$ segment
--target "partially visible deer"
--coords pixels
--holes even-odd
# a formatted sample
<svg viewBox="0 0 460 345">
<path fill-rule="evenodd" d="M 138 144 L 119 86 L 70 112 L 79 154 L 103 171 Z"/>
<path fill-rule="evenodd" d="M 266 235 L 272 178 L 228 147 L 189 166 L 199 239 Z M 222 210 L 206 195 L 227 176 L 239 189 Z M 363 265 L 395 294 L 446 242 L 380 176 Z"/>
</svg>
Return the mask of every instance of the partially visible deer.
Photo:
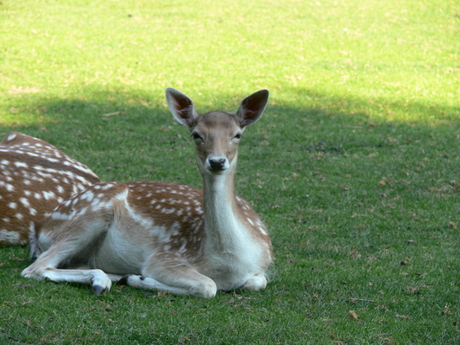
<svg viewBox="0 0 460 345">
<path fill-rule="evenodd" d="M 33 229 L 34 222 L 41 220 L 46 212 L 50 212 L 57 206 L 65 200 L 100 180 L 87 166 L 68 156 L 49 143 L 33 137 L 17 132 L 11 132 L 0 143 L 0 247 L 15 244 L 24 245 L 28 243 L 30 234 Z"/>
<path fill-rule="evenodd" d="M 191 294 L 204 297 L 214 297 L 217 290 L 230 290 L 241 287 L 253 290 L 264 289 L 267 283 L 265 272 L 272 260 L 272 246 L 266 228 L 247 202 L 234 194 L 234 178 L 237 161 L 238 144 L 245 127 L 256 122 L 262 114 L 267 103 L 269 94 L 267 90 L 261 90 L 244 99 L 235 115 L 215 110 L 200 116 L 196 111 L 192 100 L 174 88 L 167 88 L 166 93 L 168 105 L 175 118 L 189 129 L 195 142 L 197 163 L 203 178 L 203 190 L 181 184 L 153 181 L 142 181 L 127 183 L 117 183 L 105 182 L 94 185 L 60 205 L 36 230 L 36 244 L 31 248 L 34 254 L 39 255 L 37 261 L 23 271 L 22 276 L 31 278 L 91 284 L 96 294 L 109 291 L 113 280 L 135 287 L 163 290 L 175 294 Z"/>
</svg>

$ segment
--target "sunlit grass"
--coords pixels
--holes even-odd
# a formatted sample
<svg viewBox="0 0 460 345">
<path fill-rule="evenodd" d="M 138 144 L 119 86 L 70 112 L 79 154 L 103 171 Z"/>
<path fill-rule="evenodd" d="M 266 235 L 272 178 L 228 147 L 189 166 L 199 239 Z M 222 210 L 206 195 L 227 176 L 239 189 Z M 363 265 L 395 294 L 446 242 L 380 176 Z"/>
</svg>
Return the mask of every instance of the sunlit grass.
<svg viewBox="0 0 460 345">
<path fill-rule="evenodd" d="M 302 96 L 310 91 L 318 94 L 323 107 L 329 108 L 328 99 L 356 99 L 366 104 L 371 116 L 385 119 L 428 122 L 436 116 L 408 108 L 412 104 L 436 107 L 444 111 L 450 120 L 458 120 L 458 110 L 444 110 L 458 106 L 459 75 L 457 38 L 459 22 L 455 0 L 438 3 L 406 1 L 392 4 L 374 1 L 320 2 L 284 2 L 280 4 L 258 1 L 242 5 L 235 1 L 218 6 L 205 2 L 196 2 L 183 14 L 180 3 L 148 2 L 125 3 L 110 1 L 94 6 L 85 1 L 57 5 L 53 1 L 34 6 L 34 1 L 15 5 L 4 3 L 4 47 L 2 89 L 7 92 L 18 87 L 38 89 L 44 95 L 52 94 L 63 98 L 86 92 L 85 88 L 140 90 L 149 91 L 152 99 L 161 100 L 163 88 L 171 85 L 201 94 L 199 101 L 213 105 L 225 96 L 244 94 L 258 88 L 266 87 L 273 91 L 273 100 L 285 104 L 294 103 L 298 106 L 310 106 L 311 98 L 293 97 L 297 92 Z M 343 109 L 346 114 L 360 111 L 361 107 L 349 102 Z"/>
</svg>

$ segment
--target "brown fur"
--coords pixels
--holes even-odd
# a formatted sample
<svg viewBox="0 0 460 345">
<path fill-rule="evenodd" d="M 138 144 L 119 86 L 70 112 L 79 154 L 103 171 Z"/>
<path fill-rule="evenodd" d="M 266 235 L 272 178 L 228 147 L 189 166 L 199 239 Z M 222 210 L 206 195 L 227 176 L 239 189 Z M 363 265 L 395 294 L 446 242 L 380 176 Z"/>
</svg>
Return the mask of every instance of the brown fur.
<svg viewBox="0 0 460 345">
<path fill-rule="evenodd" d="M 100 180 L 87 166 L 68 156 L 52 145 L 42 140 L 17 132 L 11 132 L 0 143 L 0 247 L 13 244 L 24 245 L 28 243 L 30 234 L 33 229 L 33 223 L 41 220 L 45 214 L 53 210 L 61 202 Z"/>
</svg>

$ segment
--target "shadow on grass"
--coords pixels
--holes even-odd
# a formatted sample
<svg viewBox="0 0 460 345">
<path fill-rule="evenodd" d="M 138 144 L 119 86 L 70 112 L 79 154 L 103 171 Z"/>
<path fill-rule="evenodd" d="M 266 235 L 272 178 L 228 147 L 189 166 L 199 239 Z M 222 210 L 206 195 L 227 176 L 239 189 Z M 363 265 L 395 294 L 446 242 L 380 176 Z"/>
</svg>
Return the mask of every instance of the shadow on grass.
<svg viewBox="0 0 460 345">
<path fill-rule="evenodd" d="M 39 94 L 9 95 L 8 102 L 11 109 L 29 120 L 22 122 L 20 115 L 13 126 L 0 125 L 1 134 L 14 129 L 46 140 L 89 166 L 103 178 L 121 180 L 151 178 L 167 178 L 170 174 L 170 160 L 178 160 L 182 171 L 175 171 L 187 182 L 197 183 L 197 179 L 185 177 L 189 174 L 196 175 L 194 170 L 193 149 L 190 144 L 187 131 L 175 122 L 167 108 L 163 92 L 154 95 L 141 91 L 107 90 L 86 90 L 78 96 L 64 99 L 43 97 Z M 289 158 L 291 151 L 322 152 L 333 154 L 351 154 L 361 151 L 378 150 L 386 147 L 416 145 L 423 151 L 427 142 L 436 142 L 437 150 L 446 152 L 458 145 L 459 137 L 458 133 L 460 108 L 410 103 L 401 103 L 384 100 L 368 100 L 333 97 L 302 89 L 292 89 L 292 101 L 278 100 L 274 94 L 262 120 L 249 130 L 241 150 L 243 155 L 250 156 L 251 164 L 264 164 L 267 160 L 280 162 Z M 207 107 L 233 111 L 237 109 L 239 100 L 231 99 L 236 102 L 228 108 L 227 103 Z M 199 111 L 204 109 L 196 102 Z"/>
<path fill-rule="evenodd" d="M 289 94 L 289 99 L 280 98 L 273 92 L 271 96 L 271 105 L 267 108 L 267 113 L 293 113 L 309 116 L 333 116 L 342 118 L 351 125 L 356 122 L 370 120 L 380 122 L 390 121 L 399 124 L 436 126 L 453 122 L 458 125 L 460 118 L 460 106 L 450 106 L 432 103 L 424 104 L 408 100 L 404 102 L 390 99 L 374 98 L 365 99 L 348 96 L 344 97 L 324 94 L 308 89 L 291 87 L 289 90 L 283 89 L 283 95 Z M 57 121 L 61 122 L 73 117 L 80 117 L 88 120 L 100 116 L 109 116 L 122 115 L 117 117 L 122 119 L 148 115 L 148 113 L 168 112 L 163 90 L 159 92 L 152 93 L 141 90 L 105 90 L 88 88 L 75 97 L 54 98 L 40 95 L 40 93 L 8 95 L 9 112 L 13 115 L 8 121 L 0 122 L 0 127 L 33 127 Z M 197 101 L 196 105 L 199 110 L 208 111 L 216 108 L 231 111 L 237 107 L 239 100 L 246 96 L 237 97 L 233 96 L 217 96 L 218 102 L 204 105 Z M 14 120 L 16 115 L 21 115 L 30 120 L 21 121 L 21 116 Z M 215 90 L 208 92 L 216 100 Z M 195 95 L 190 94 L 192 99 L 202 98 Z"/>
</svg>

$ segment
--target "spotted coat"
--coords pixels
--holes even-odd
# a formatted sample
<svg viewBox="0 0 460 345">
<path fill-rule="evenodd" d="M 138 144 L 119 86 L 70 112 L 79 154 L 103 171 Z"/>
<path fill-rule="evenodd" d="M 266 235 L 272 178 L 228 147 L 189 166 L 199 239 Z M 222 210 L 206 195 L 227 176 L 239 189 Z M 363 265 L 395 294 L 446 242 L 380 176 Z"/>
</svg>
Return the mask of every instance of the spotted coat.
<svg viewBox="0 0 460 345">
<path fill-rule="evenodd" d="M 41 220 L 45 213 L 49 212 L 66 199 L 100 180 L 87 166 L 68 156 L 52 145 L 39 139 L 17 132 L 11 132 L 0 143 L 0 246 L 15 244 L 23 245 L 28 243 L 30 231 L 33 227 L 34 222 Z"/>
</svg>

